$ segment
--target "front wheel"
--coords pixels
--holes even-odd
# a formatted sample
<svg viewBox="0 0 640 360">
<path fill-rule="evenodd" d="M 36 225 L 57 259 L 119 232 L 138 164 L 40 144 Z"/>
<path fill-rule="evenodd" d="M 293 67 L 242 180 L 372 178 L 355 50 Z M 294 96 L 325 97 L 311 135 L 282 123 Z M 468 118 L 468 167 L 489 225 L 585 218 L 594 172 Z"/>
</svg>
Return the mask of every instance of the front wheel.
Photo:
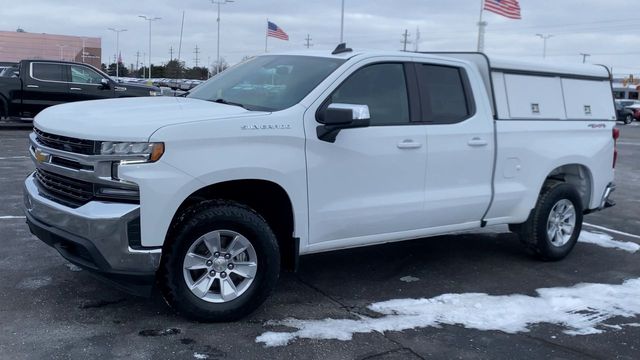
<svg viewBox="0 0 640 360">
<path fill-rule="evenodd" d="M 627 114 L 625 118 L 624 123 L 628 125 L 629 124 L 632 122 L 633 122 L 634 118 L 631 114 Z"/>
<path fill-rule="evenodd" d="M 216 201 L 202 203 L 187 211 L 183 220 L 174 232 L 178 235 L 164 255 L 161 271 L 160 286 L 167 301 L 177 312 L 197 321 L 217 322 L 238 320 L 248 314 L 261 305 L 274 289 L 279 276 L 280 258 L 276 237 L 264 219 L 252 209 L 237 203 Z"/>
<path fill-rule="evenodd" d="M 525 224 L 512 225 L 511 229 L 519 235 L 521 241 L 529 251 L 541 259 L 549 261 L 562 260 L 573 250 L 581 231 L 583 218 L 583 208 L 581 198 L 575 187 L 569 184 L 555 181 L 546 183 L 535 206 Z"/>
</svg>

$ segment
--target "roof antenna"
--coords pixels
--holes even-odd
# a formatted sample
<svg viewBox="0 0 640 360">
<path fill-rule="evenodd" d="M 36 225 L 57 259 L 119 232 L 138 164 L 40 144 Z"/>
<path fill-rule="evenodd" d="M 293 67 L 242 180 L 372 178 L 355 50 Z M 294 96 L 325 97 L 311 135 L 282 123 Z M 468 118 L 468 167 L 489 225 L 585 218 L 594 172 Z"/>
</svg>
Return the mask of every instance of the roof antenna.
<svg viewBox="0 0 640 360">
<path fill-rule="evenodd" d="M 350 48 L 346 48 L 346 43 L 340 43 L 335 49 L 332 53 L 332 55 L 335 55 L 347 52 L 350 52 L 354 51 Z"/>
</svg>

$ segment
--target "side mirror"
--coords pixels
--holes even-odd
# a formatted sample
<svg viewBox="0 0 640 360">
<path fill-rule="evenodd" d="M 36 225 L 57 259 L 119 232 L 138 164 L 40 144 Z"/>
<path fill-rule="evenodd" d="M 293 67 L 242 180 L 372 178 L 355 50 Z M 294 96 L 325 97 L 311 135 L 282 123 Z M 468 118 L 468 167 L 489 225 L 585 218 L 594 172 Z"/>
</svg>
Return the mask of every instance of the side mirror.
<svg viewBox="0 0 640 360">
<path fill-rule="evenodd" d="M 108 79 L 104 78 L 100 82 L 102 89 L 110 89 L 110 83 Z"/>
<path fill-rule="evenodd" d="M 318 139 L 333 143 L 341 129 L 367 127 L 370 125 L 370 113 L 367 105 L 333 103 L 326 108 L 323 113 L 319 114 L 319 120 L 323 125 L 316 127 Z"/>
</svg>

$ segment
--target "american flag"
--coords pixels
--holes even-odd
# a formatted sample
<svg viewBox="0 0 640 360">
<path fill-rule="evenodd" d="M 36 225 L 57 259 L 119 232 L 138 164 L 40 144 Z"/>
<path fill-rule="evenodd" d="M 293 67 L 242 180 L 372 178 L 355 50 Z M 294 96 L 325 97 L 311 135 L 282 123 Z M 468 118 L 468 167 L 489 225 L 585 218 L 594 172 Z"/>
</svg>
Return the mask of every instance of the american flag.
<svg viewBox="0 0 640 360">
<path fill-rule="evenodd" d="M 267 36 L 275 37 L 276 38 L 287 41 L 289 40 L 289 38 L 288 34 L 284 32 L 281 28 L 276 25 L 275 23 L 268 21 Z"/>
<path fill-rule="evenodd" d="M 485 0 L 484 5 L 484 9 L 509 18 L 514 19 L 521 19 L 521 9 L 518 0 Z"/>
</svg>

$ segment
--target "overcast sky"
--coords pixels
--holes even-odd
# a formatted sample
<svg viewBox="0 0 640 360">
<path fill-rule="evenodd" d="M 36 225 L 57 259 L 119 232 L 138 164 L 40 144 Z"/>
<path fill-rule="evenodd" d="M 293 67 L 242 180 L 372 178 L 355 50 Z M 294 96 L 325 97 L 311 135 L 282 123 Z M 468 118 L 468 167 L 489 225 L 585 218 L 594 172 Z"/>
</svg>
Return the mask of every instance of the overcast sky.
<svg viewBox="0 0 640 360">
<path fill-rule="evenodd" d="M 106 29 L 112 27 L 129 29 L 120 36 L 120 48 L 125 64 L 135 63 L 135 52 L 148 53 L 148 23 L 136 16 L 147 15 L 163 18 L 152 25 L 152 63 L 169 61 L 169 49 L 172 45 L 177 58 L 182 10 L 186 13 L 181 57 L 189 67 L 194 65 L 196 44 L 200 49 L 200 63 L 214 62 L 216 57 L 216 7 L 208 0 L 113 0 L 109 1 L 87 0 L 0 0 L 1 7 L 0 30 L 14 30 L 19 27 L 28 32 L 102 37 L 103 63 L 115 53 L 115 34 Z M 607 64 L 618 74 L 640 73 L 640 25 L 638 0 L 520 0 L 523 20 L 511 20 L 492 13 L 485 13 L 484 17 L 487 22 L 486 52 L 490 54 L 524 57 L 531 59 L 541 58 L 543 42 L 535 33 L 552 34 L 547 50 L 548 61 L 582 62 L 581 53 L 590 53 L 589 62 Z M 345 21 L 345 39 L 351 48 L 401 50 L 401 34 L 408 28 L 414 43 L 418 26 L 421 34 L 418 44 L 420 50 L 476 50 L 477 24 L 481 0 L 406 0 L 386 1 L 346 0 Z M 339 40 L 341 0 L 238 0 L 221 6 L 221 57 L 233 64 L 245 56 L 264 53 L 266 19 L 273 21 L 289 34 L 290 42 L 269 38 L 269 51 L 303 50 L 307 33 L 312 39 L 313 49 L 333 49 Z"/>
</svg>

